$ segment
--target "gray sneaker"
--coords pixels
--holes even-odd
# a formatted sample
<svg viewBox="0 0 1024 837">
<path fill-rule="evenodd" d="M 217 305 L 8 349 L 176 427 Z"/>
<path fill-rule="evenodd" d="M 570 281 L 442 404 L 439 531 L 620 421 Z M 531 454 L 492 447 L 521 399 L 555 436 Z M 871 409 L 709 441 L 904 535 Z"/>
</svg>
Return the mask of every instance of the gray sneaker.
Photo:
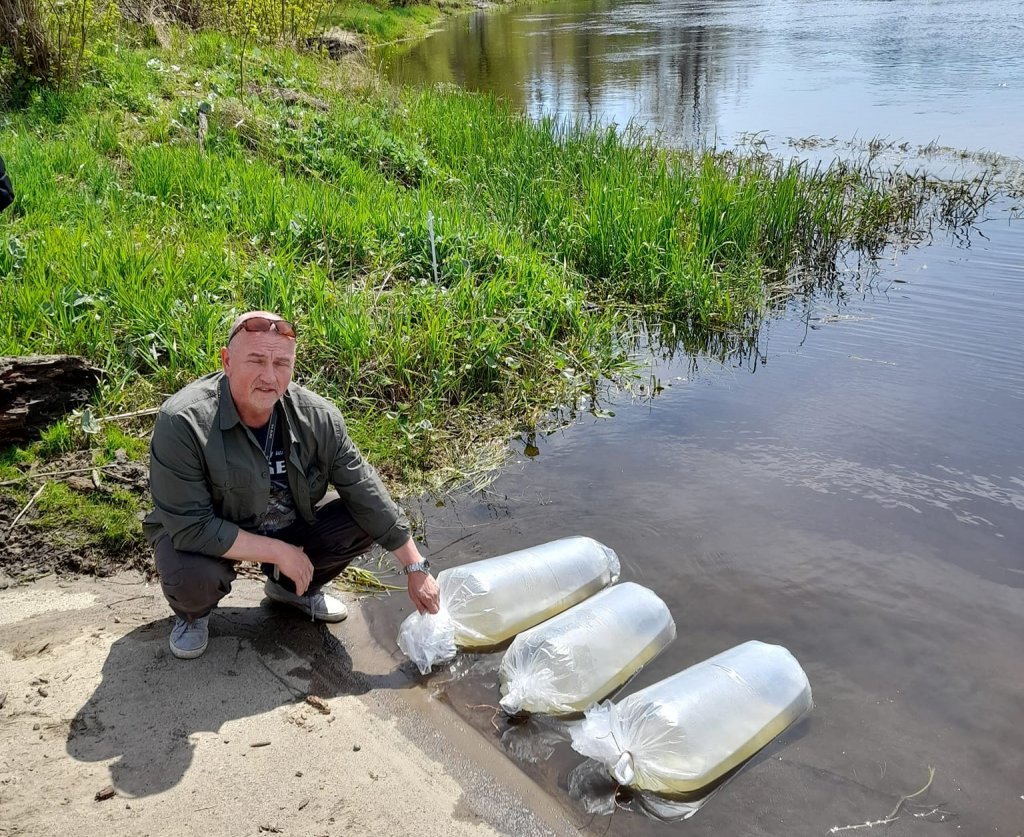
<svg viewBox="0 0 1024 837">
<path fill-rule="evenodd" d="M 202 655 L 206 649 L 208 642 L 208 625 L 209 617 L 208 615 L 189 622 L 177 616 L 171 631 L 169 640 L 170 650 L 175 657 L 182 659 L 189 659 L 196 658 Z"/>
<path fill-rule="evenodd" d="M 340 622 L 347 618 L 347 606 L 336 597 L 323 593 L 322 589 L 310 589 L 305 596 L 300 596 L 287 590 L 273 580 L 268 578 L 265 585 L 265 593 L 272 601 L 293 606 L 312 619 L 327 622 Z"/>
</svg>

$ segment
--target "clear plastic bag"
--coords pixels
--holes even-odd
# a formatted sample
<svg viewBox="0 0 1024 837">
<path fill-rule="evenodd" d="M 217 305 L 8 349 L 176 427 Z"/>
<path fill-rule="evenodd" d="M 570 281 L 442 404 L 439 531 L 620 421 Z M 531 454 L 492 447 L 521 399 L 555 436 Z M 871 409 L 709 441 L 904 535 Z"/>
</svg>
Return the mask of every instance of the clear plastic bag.
<svg viewBox="0 0 1024 837">
<path fill-rule="evenodd" d="M 421 674 L 428 674 L 435 663 L 448 661 L 456 656 L 457 651 L 454 639 L 455 633 L 453 623 L 448 610 L 442 606 L 436 614 L 427 614 L 413 613 L 403 621 L 398 634 L 397 643 L 402 652 L 416 664 Z"/>
<path fill-rule="evenodd" d="M 510 714 L 525 712 L 562 715 L 580 712 L 617 689 L 675 638 L 675 624 L 664 602 L 649 589 L 627 582 L 602 591 L 563 613 L 519 635 L 508 649 L 499 668 L 502 697 L 499 704 Z"/>
<path fill-rule="evenodd" d="M 398 645 L 426 674 L 434 663 L 446 662 L 455 656 L 457 648 L 479 648 L 497 645 L 525 630 L 563 611 L 617 580 L 621 568 L 614 550 L 588 537 L 568 537 L 511 553 L 443 570 L 437 575 L 442 613 L 431 615 L 412 614 L 400 625 Z"/>
<path fill-rule="evenodd" d="M 584 722 L 571 730 L 573 749 L 602 763 L 618 783 L 662 794 L 684 794 L 702 789 L 753 755 L 812 707 L 810 683 L 798 662 L 785 648 L 751 640 L 615 702 L 607 701 L 588 710 Z"/>
</svg>

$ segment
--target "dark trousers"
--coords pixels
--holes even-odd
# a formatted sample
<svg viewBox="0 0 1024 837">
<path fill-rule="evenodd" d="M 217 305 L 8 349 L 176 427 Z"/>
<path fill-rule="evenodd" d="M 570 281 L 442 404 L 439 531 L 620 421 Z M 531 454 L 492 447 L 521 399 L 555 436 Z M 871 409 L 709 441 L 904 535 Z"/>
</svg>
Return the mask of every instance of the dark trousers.
<svg viewBox="0 0 1024 837">
<path fill-rule="evenodd" d="M 236 577 L 235 562 L 231 560 L 174 549 L 169 535 L 163 535 L 153 546 L 163 592 L 175 614 L 190 621 L 206 616 L 229 591 Z M 303 548 L 314 568 L 310 589 L 319 588 L 337 576 L 357 557 L 367 552 L 373 545 L 373 540 L 355 523 L 343 501 L 333 492 L 325 496 L 315 511 L 316 521 L 311 525 L 301 519 L 287 528 L 273 534 L 275 538 Z M 292 580 L 281 574 L 276 582 L 293 593 L 295 589 Z M 267 576 L 273 578 L 274 565 L 264 564 L 260 566 Z"/>
</svg>

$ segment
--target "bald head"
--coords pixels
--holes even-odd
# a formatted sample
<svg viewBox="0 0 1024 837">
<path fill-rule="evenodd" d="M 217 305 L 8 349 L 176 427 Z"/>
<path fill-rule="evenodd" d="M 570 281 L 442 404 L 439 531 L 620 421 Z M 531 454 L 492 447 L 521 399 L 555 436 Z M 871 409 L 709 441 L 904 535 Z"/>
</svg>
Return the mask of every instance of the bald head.
<svg viewBox="0 0 1024 837">
<path fill-rule="evenodd" d="M 222 368 L 228 379 L 231 395 L 242 421 L 250 427 L 262 427 L 269 419 L 275 404 L 285 393 L 291 381 L 294 367 L 296 342 L 294 329 L 290 322 L 271 312 L 251 311 L 243 314 L 234 321 L 225 347 L 221 349 Z"/>
<path fill-rule="evenodd" d="M 266 332 L 275 331 L 283 336 L 295 339 L 296 335 L 293 324 L 283 318 L 278 314 L 267 311 L 257 310 L 243 313 L 234 320 L 229 330 L 228 345 L 239 334 L 249 331 Z M 257 321 L 247 328 L 244 324 L 253 320 Z M 275 325 L 281 322 L 281 326 Z"/>
</svg>

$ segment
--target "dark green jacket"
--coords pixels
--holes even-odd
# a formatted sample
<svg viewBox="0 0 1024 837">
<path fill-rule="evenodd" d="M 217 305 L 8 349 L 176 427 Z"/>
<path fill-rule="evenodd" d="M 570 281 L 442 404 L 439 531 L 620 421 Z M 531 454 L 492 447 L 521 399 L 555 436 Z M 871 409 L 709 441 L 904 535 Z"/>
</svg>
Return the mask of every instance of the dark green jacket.
<svg viewBox="0 0 1024 837">
<path fill-rule="evenodd" d="M 151 444 L 150 481 L 155 508 L 144 521 L 145 536 L 153 544 L 166 531 L 177 550 L 220 556 L 232 546 L 240 528 L 253 531 L 268 505 L 271 483 L 265 455 L 251 432 L 240 420 L 222 371 L 202 377 L 165 401 L 158 415 Z M 348 435 L 341 413 L 328 401 L 293 382 L 279 403 L 284 424 L 288 479 L 298 515 L 312 523 L 313 509 L 331 483 L 345 502 L 356 523 L 381 546 L 391 551 L 405 544 L 410 534 L 409 526 L 373 468 L 363 458 Z"/>
</svg>

